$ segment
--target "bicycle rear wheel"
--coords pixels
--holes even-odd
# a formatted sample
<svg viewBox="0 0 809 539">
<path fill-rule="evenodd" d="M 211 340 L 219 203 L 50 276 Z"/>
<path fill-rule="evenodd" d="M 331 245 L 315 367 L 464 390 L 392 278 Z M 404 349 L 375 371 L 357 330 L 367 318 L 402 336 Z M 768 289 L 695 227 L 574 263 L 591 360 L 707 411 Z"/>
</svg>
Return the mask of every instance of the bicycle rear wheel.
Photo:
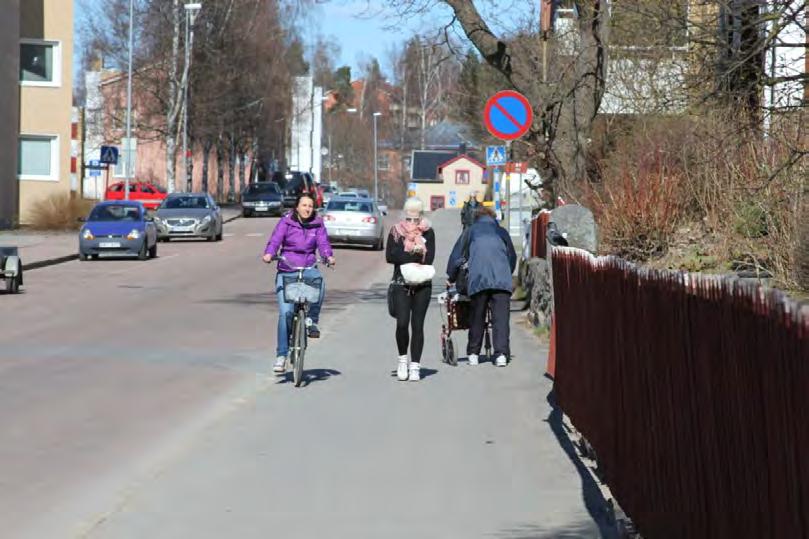
<svg viewBox="0 0 809 539">
<path fill-rule="evenodd" d="M 295 350 L 295 358 L 293 372 L 293 379 L 295 387 L 299 387 L 303 380 L 303 369 L 306 346 L 306 327 L 304 312 L 300 311 L 295 317 L 293 325 L 293 350 Z"/>
</svg>

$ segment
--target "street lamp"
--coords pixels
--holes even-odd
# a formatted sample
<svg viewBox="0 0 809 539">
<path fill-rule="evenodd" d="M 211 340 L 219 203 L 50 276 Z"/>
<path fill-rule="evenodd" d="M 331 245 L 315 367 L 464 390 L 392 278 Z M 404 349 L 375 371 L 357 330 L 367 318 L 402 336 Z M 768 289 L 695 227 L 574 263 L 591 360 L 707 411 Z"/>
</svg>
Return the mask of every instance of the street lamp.
<svg viewBox="0 0 809 539">
<path fill-rule="evenodd" d="M 191 163 L 191 157 L 188 151 L 188 100 L 189 74 L 194 35 L 193 27 L 197 15 L 202 6 L 200 3 L 186 3 L 184 7 L 186 15 L 185 34 L 185 60 L 183 82 L 183 148 L 184 170 L 186 178 L 186 192 L 192 192 L 192 177 L 190 173 Z M 173 184 L 168 190 L 173 192 Z"/>
<path fill-rule="evenodd" d="M 130 0 L 129 6 L 128 51 L 128 71 L 127 94 L 126 123 L 125 166 L 125 188 L 124 199 L 129 200 L 131 169 L 131 120 L 132 98 L 132 70 L 133 48 L 133 30 L 134 8 L 134 0 Z"/>
<path fill-rule="evenodd" d="M 377 118 L 383 114 L 380 112 L 374 112 L 373 115 L 374 148 L 374 199 L 377 204 L 379 203 L 378 194 L 378 155 L 377 157 L 378 149 L 377 124 Z"/>
</svg>

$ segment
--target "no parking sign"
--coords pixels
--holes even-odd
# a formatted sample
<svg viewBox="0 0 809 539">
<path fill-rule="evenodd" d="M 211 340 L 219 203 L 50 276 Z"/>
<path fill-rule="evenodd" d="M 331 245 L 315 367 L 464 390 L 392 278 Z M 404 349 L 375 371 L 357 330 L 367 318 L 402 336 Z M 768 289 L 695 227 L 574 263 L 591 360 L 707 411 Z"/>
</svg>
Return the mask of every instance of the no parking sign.
<svg viewBox="0 0 809 539">
<path fill-rule="evenodd" d="M 533 110 L 527 98 L 518 92 L 509 90 L 498 92 L 488 100 L 484 109 L 484 122 L 489 132 L 494 136 L 502 140 L 510 141 L 521 137 L 527 133 L 533 123 Z"/>
</svg>

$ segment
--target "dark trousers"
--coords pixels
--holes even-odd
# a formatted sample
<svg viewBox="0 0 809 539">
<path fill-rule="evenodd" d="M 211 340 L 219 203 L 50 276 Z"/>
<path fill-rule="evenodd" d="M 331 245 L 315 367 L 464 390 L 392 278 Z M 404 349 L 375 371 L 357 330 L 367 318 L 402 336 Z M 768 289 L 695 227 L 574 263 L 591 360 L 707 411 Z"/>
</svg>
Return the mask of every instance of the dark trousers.
<svg viewBox="0 0 809 539">
<path fill-rule="evenodd" d="M 410 357 L 413 362 L 420 362 L 424 344 L 424 321 L 431 297 L 432 288 L 429 284 L 417 287 L 399 286 L 394 286 L 394 302 L 396 318 L 396 340 L 399 355 L 406 355 L 410 346 Z"/>
<path fill-rule="evenodd" d="M 470 328 L 468 338 L 467 354 L 480 354 L 484 335 L 486 310 L 488 305 L 491 310 L 492 336 L 494 357 L 504 355 L 508 358 L 510 354 L 509 338 L 510 332 L 510 292 L 497 290 L 485 290 L 471 296 Z"/>
</svg>

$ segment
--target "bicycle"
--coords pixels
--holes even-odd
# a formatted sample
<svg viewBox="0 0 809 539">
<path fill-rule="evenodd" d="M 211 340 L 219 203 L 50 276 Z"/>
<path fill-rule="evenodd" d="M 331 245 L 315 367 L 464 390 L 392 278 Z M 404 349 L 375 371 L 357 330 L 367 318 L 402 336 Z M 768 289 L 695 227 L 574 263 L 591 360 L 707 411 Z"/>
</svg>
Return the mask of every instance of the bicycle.
<svg viewBox="0 0 809 539">
<path fill-rule="evenodd" d="M 284 275 L 282 281 L 284 302 L 294 304 L 293 320 L 289 337 L 289 360 L 293 368 L 293 380 L 295 387 L 299 387 L 303 380 L 303 368 L 308 339 L 308 328 L 311 324 L 311 320 L 307 316 L 310 304 L 317 303 L 320 299 L 323 277 L 304 277 L 304 271 L 317 268 L 317 263 L 310 266 L 291 268 L 298 275 Z M 271 259 L 275 261 L 286 260 L 283 256 L 276 256 Z M 327 268 L 332 266 L 326 262 Z"/>
</svg>

